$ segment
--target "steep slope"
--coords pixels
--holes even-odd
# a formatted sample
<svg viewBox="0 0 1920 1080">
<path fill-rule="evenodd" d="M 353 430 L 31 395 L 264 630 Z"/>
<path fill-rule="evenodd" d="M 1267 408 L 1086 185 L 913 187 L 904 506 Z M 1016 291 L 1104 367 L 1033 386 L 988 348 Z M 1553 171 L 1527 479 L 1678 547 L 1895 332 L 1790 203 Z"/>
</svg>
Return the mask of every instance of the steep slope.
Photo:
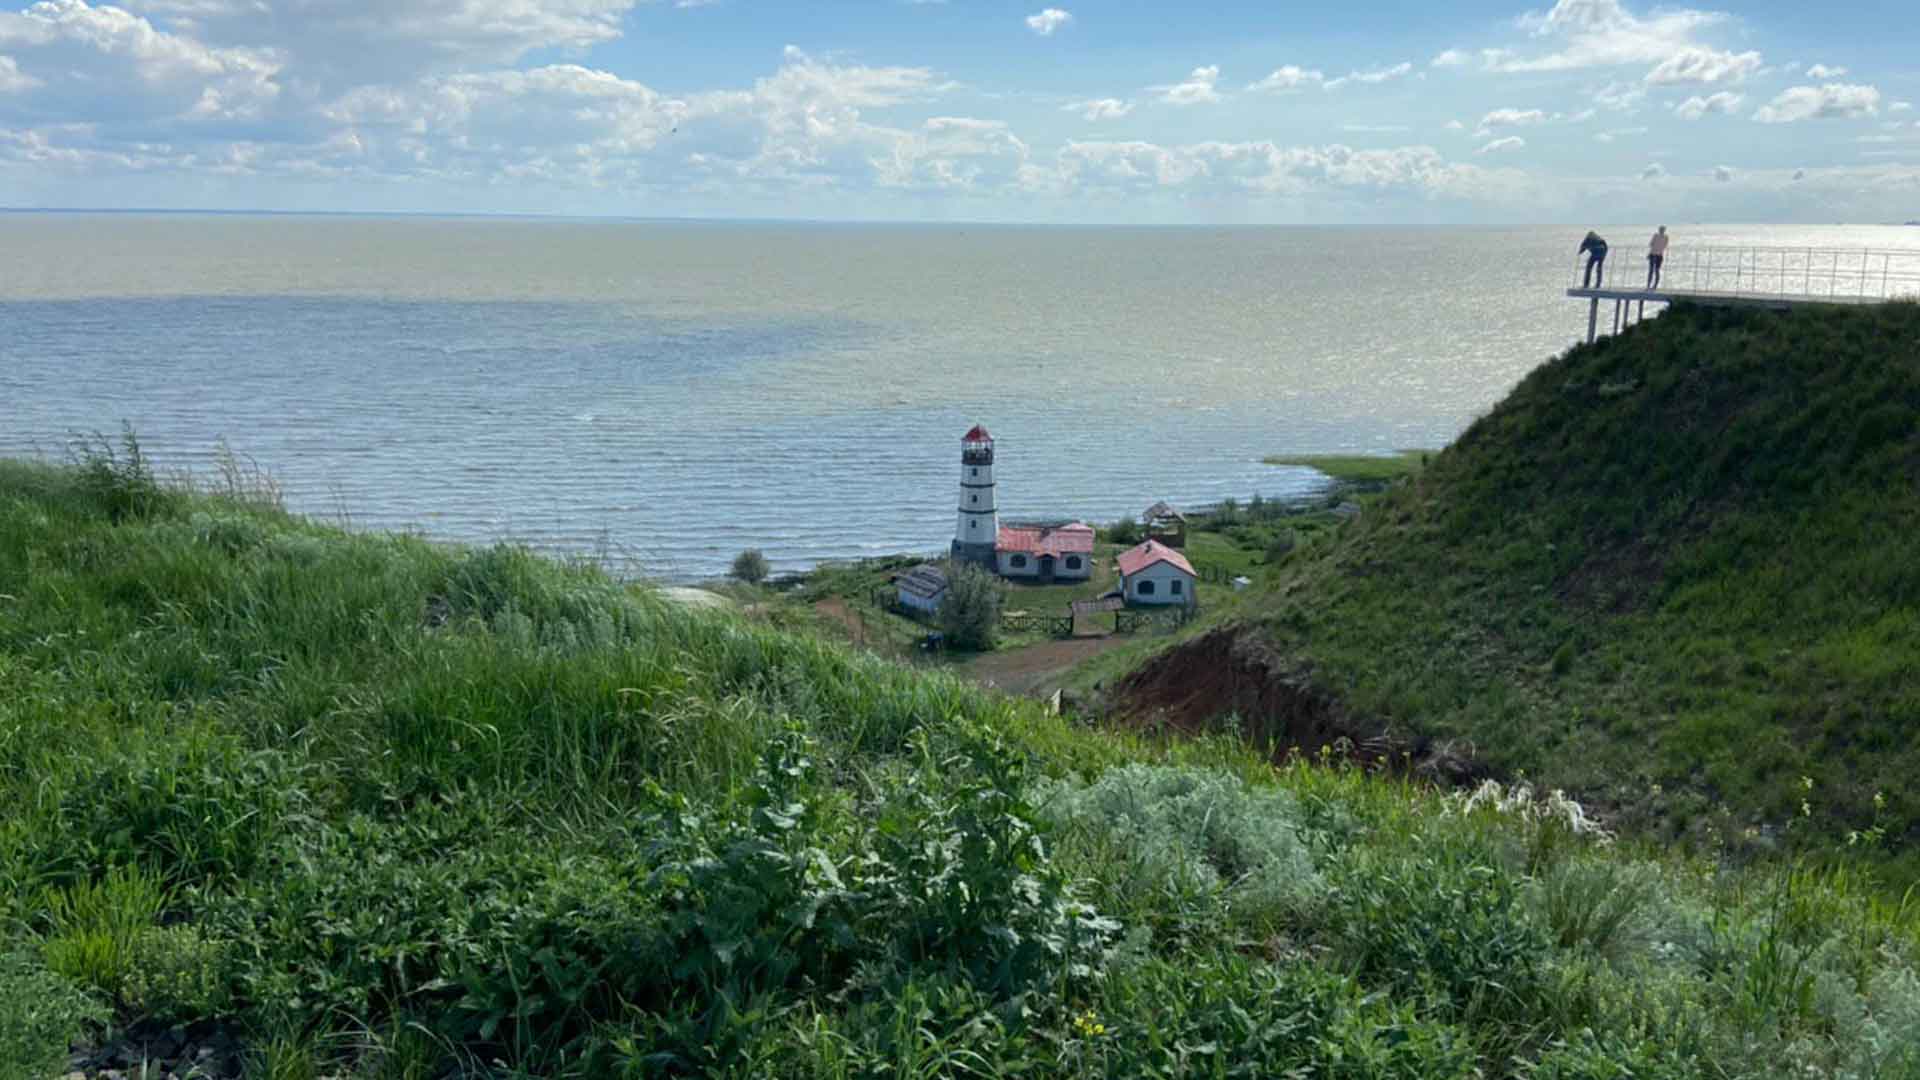
<svg viewBox="0 0 1920 1080">
<path fill-rule="evenodd" d="M 1419 474 L 1392 489 L 1331 544 L 1301 552 L 1272 576 L 1263 613 L 1241 632 L 1240 656 L 1260 651 L 1292 700 L 1316 701 L 1302 733 L 1285 705 L 1242 720 L 1276 742 L 1322 734 L 1331 708 L 1347 734 L 1437 740 L 1491 768 L 1573 788 L 1639 823 L 1762 840 L 1787 823 L 1830 836 L 1881 826 L 1897 837 L 1920 812 L 1920 794 L 1905 783 L 1920 762 L 1920 306 L 1778 312 L 1683 308 L 1542 365 Z M 1160 655 L 1126 683 L 1136 713 L 1167 703 L 1167 686 L 1208 686 L 1221 646 L 1217 639 Z M 1187 694 L 1200 709 L 1262 700 L 1241 681 L 1234 695 Z"/>
</svg>

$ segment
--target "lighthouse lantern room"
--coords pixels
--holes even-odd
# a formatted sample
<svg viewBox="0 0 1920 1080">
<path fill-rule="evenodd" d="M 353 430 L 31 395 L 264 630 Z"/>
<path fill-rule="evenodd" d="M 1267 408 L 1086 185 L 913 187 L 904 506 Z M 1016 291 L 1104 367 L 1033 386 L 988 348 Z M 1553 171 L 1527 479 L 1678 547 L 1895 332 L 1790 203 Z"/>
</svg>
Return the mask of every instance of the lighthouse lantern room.
<svg viewBox="0 0 1920 1080">
<path fill-rule="evenodd" d="M 954 560 L 971 562 L 991 571 L 997 569 L 995 552 L 999 528 L 993 471 L 994 459 L 994 440 L 984 426 L 976 425 L 963 436 L 960 493 L 956 531 L 951 553 Z"/>
</svg>

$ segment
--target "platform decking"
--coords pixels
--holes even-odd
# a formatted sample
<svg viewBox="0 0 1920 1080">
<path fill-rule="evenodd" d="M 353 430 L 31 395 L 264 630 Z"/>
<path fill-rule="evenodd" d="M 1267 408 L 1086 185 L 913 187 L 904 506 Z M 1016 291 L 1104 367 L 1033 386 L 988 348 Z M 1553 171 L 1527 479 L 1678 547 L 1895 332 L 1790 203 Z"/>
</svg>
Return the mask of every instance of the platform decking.
<svg viewBox="0 0 1920 1080">
<path fill-rule="evenodd" d="M 1684 302 L 1726 306 L 1788 307 L 1805 304 L 1870 304 L 1905 299 L 1920 300 L 1920 250 L 1723 247 L 1685 248 L 1677 240 L 1668 254 L 1659 285 L 1646 289 L 1647 264 L 1644 254 L 1615 250 L 1608 258 L 1603 282 L 1594 285 L 1582 279 L 1585 257 L 1576 258 L 1566 296 L 1589 301 L 1588 342 L 1597 337 L 1600 302 L 1614 301 L 1612 329 L 1617 332 L 1645 315 L 1645 305 Z"/>
</svg>

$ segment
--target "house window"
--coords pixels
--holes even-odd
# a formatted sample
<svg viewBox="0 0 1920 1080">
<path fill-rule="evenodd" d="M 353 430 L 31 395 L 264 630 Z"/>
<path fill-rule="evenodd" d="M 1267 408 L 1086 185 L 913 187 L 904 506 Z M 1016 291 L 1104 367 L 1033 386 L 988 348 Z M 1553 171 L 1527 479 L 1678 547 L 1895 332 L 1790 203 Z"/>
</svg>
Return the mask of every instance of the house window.
<svg viewBox="0 0 1920 1080">
<path fill-rule="evenodd" d="M 1173 580 L 1170 584 L 1170 593 L 1175 596 L 1182 595 L 1183 591 L 1184 582 L 1180 580 Z"/>
<path fill-rule="evenodd" d="M 1068 556 L 1065 560 L 1065 567 L 1070 570 L 1077 570 L 1081 568 L 1082 562 L 1078 556 Z"/>
<path fill-rule="evenodd" d="M 1139 581 L 1136 586 L 1136 595 L 1143 596 L 1150 596 L 1155 594 L 1155 583 L 1152 581 Z"/>
<path fill-rule="evenodd" d="M 1027 557 L 1023 554 L 1016 554 L 1011 557 L 1010 565 L 1015 568 L 1024 568 L 1027 564 Z"/>
</svg>

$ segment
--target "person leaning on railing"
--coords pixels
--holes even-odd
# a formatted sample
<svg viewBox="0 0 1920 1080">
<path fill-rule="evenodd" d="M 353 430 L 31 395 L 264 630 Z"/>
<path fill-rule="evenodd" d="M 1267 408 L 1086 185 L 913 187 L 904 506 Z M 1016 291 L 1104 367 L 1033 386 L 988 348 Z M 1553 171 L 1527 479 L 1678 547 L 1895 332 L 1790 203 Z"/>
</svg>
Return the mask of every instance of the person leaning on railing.
<svg viewBox="0 0 1920 1080">
<path fill-rule="evenodd" d="M 1604 263 L 1608 250 L 1607 242 L 1594 231 L 1589 231 L 1578 248 L 1578 253 L 1588 254 L 1582 288 L 1602 287 L 1604 273 Z"/>
</svg>

